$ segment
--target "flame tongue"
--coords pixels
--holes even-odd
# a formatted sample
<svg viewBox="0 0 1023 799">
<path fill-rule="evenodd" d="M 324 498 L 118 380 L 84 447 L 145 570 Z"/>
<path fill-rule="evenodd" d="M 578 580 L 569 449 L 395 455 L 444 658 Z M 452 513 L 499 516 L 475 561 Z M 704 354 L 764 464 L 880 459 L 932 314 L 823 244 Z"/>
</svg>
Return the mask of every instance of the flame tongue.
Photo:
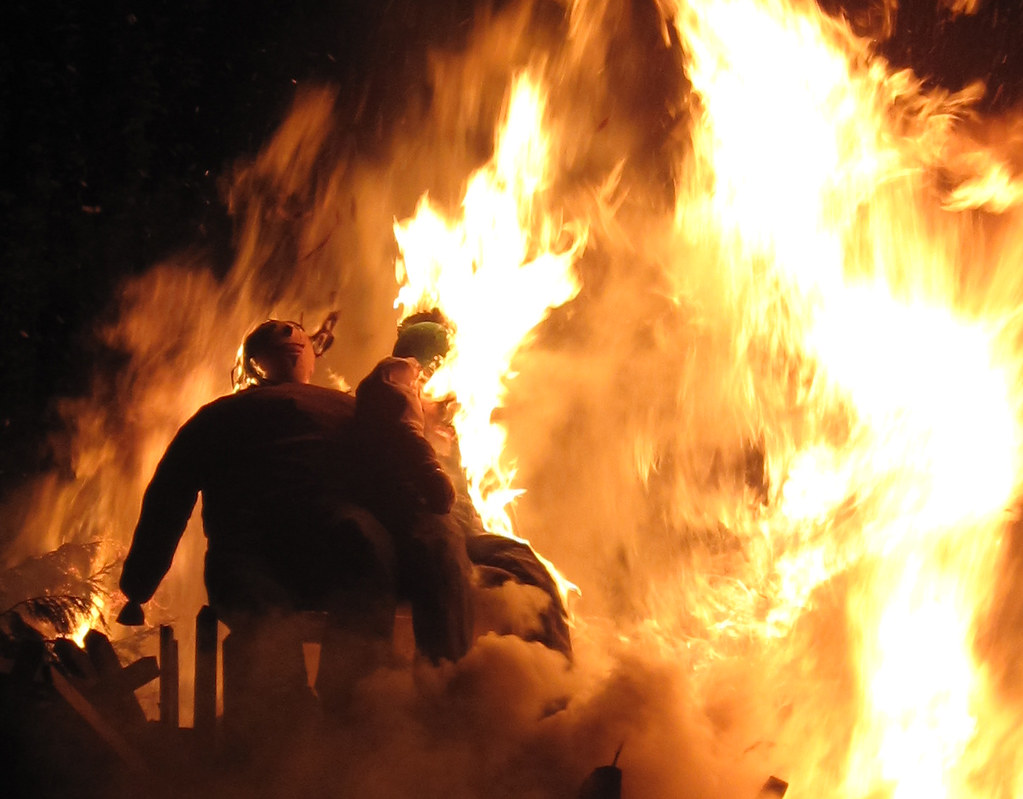
<svg viewBox="0 0 1023 799">
<path fill-rule="evenodd" d="M 433 306 L 440 308 L 456 328 L 451 352 L 425 388 L 434 397 L 455 396 L 459 404 L 454 419 L 470 494 L 488 530 L 505 535 L 514 534 L 507 507 L 521 491 L 513 487 L 514 467 L 503 462 L 506 430 L 494 420 L 494 411 L 503 404 L 514 356 L 551 309 L 570 301 L 580 289 L 572 267 L 585 244 L 585 229 L 563 224 L 541 207 L 552 143 L 544 127 L 545 105 L 541 85 L 526 73 L 515 78 L 492 160 L 470 177 L 459 218 L 448 221 L 424 195 L 411 219 L 394 225 L 400 254 L 396 269 L 401 286 L 396 303 L 404 315 Z"/>
</svg>

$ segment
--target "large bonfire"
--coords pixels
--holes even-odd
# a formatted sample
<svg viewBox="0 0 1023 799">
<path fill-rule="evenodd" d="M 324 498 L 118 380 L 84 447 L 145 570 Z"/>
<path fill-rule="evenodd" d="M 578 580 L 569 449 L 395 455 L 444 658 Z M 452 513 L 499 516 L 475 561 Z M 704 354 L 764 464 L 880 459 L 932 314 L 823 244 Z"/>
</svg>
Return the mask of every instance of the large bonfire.
<svg viewBox="0 0 1023 799">
<path fill-rule="evenodd" d="M 236 263 L 222 281 L 196 263 L 165 263 L 125 287 L 107 342 L 131 355 L 112 392 L 66 405 L 77 432 L 74 479 L 40 484 L 11 562 L 74 542 L 101 541 L 94 567 L 123 554 L 146 481 L 171 434 L 199 405 L 225 392 L 234 348 L 249 325 L 268 314 L 313 319 L 339 307 L 338 341 L 320 381 L 355 382 L 387 351 L 399 317 L 438 306 L 455 324 L 454 349 L 427 390 L 458 397 L 456 421 L 471 496 L 491 530 L 529 540 L 566 577 L 578 660 L 572 667 L 541 647 L 492 637 L 479 642 L 464 662 L 416 676 L 386 673 L 365 688 L 374 734 L 345 738 L 346 753 L 328 778 L 373 796 L 565 796 L 620 747 L 628 797 L 751 797 L 768 773 L 786 778 L 794 799 L 985 799 L 1023 794 L 1020 689 L 1014 663 L 1021 609 L 1012 591 L 1022 546 L 1014 516 L 1021 468 L 1020 197 L 1008 135 L 987 146 L 975 86 L 957 94 L 924 89 L 911 73 L 895 71 L 843 22 L 797 0 L 667 0 L 655 5 L 581 0 L 562 6 L 515 4 L 478 22 L 462 49 L 431 54 L 428 84 L 370 155 L 345 131 L 356 111 L 329 88 L 304 90 L 269 146 L 234 175 L 230 200 L 238 226 Z M 201 603 L 201 535 L 196 521 L 156 602 L 162 619 L 190 618 Z M 117 596 L 93 608 L 111 616 Z"/>
</svg>

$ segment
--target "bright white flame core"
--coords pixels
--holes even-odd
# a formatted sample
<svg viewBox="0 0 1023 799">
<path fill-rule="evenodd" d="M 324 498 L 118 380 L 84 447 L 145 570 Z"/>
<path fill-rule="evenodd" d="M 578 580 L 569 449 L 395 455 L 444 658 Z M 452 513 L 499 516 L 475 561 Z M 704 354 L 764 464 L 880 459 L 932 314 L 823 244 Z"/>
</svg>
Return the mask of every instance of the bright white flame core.
<svg viewBox="0 0 1023 799">
<path fill-rule="evenodd" d="M 676 218 L 684 230 L 696 220 L 723 241 L 738 312 L 747 318 L 739 356 L 755 341 L 768 341 L 769 359 L 802 365 L 793 390 L 803 410 L 798 433 L 769 428 L 767 453 L 776 497 L 763 522 L 779 554 L 775 564 L 781 586 L 766 620 L 769 635 L 785 636 L 818 587 L 849 568 L 866 569 L 870 580 L 849 590 L 850 621 L 860 643 L 861 710 L 842 791 L 829 784 L 831 796 L 967 796 L 960 758 L 978 732 L 976 663 L 971 649 L 977 613 L 983 608 L 999 530 L 1020 476 L 1021 431 L 1012 381 L 1015 363 L 1004 352 L 998 326 L 960 311 L 948 278 L 957 271 L 949 255 L 915 233 L 921 211 L 885 188 L 913 172 L 912 154 L 899 152 L 877 66 L 853 68 L 861 47 L 811 10 L 802 11 L 771 1 L 699 0 L 678 10 L 679 31 L 691 57 L 690 76 L 704 111 L 693 132 L 707 193 L 684 198 Z M 851 243 L 869 235 L 868 260 Z"/>
<path fill-rule="evenodd" d="M 896 488 L 882 503 L 889 507 L 878 511 L 891 518 L 913 518 L 916 526 L 929 530 L 950 528 L 987 520 L 1011 499 L 1020 449 L 1006 368 L 994 362 L 991 332 L 980 325 L 960 322 L 941 308 L 905 305 L 894 301 L 882 291 L 849 286 L 840 299 L 819 312 L 803 344 L 825 371 L 829 385 L 853 406 L 857 425 L 839 463 L 831 467 L 818 461 L 810 469 L 806 459 L 816 460 L 819 448 L 798 454 L 794 471 L 818 483 L 812 491 L 794 483 L 790 472 L 781 511 L 794 521 L 814 517 L 819 511 L 800 509 L 794 500 L 797 495 L 814 501 L 877 494 L 875 486 Z M 834 487 L 822 493 L 820 480 Z M 844 490 L 834 491 L 844 481 Z"/>
</svg>

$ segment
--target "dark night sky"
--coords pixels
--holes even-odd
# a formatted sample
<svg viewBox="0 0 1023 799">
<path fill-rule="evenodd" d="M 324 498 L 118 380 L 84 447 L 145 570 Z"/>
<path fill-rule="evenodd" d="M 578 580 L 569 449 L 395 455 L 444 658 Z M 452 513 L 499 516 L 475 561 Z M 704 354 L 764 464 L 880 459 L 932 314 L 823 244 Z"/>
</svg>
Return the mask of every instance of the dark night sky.
<svg viewBox="0 0 1023 799">
<path fill-rule="evenodd" d="M 89 326 L 106 307 L 118 281 L 183 248 L 204 248 L 222 268 L 230 260 L 230 227 L 216 184 L 235 160 L 257 151 L 284 115 L 298 84 L 327 81 L 350 93 L 365 93 L 381 114 L 399 106 L 404 78 L 423 68 L 425 48 L 434 43 L 455 44 L 468 28 L 476 2 L 415 0 L 162 0 L 83 3 L 79 0 L 7 0 L 0 11 L 0 248 L 0 345 L 4 374 L 0 396 L 0 491 L 49 464 L 43 433 L 55 420 L 49 399 L 83 390 L 91 365 Z M 892 60 L 953 89 L 977 78 L 988 79 L 987 107 L 1002 111 L 1017 105 L 1023 95 L 1023 5 L 1016 0 L 988 0 L 976 17 L 952 19 L 935 11 L 933 0 L 903 0 L 895 34 L 881 51 Z"/>
<path fill-rule="evenodd" d="M 299 85 L 328 82 L 391 109 L 403 75 L 423 68 L 427 33 L 467 31 L 473 3 L 453 0 L 440 4 L 398 0 L 377 3 L 354 0 L 162 0 L 83 3 L 78 0 L 10 0 L 0 5 L 0 185 L 0 344 L 4 373 L 0 398 L 0 494 L 21 478 L 49 465 L 43 432 L 56 422 L 50 398 L 83 391 L 96 355 L 88 335 L 94 321 L 106 308 L 118 282 L 178 250 L 201 247 L 221 269 L 230 263 L 230 226 L 217 185 L 234 162 L 256 152 L 282 119 Z"/>
</svg>

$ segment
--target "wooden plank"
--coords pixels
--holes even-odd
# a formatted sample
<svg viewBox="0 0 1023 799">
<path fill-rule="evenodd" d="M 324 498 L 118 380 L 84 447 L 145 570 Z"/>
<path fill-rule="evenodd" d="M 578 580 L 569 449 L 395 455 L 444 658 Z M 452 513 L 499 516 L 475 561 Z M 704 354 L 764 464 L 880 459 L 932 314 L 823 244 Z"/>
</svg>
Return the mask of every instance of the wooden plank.
<svg viewBox="0 0 1023 799">
<path fill-rule="evenodd" d="M 240 709 L 244 702 L 244 693 L 239 686 L 244 684 L 243 670 L 250 668 L 250 664 L 240 655 L 244 650 L 239 643 L 239 635 L 234 632 L 230 632 L 223 641 L 222 649 L 223 665 L 223 710 L 225 727 L 230 727 L 234 725 Z"/>
<path fill-rule="evenodd" d="M 34 681 L 44 661 L 46 654 L 46 646 L 41 638 L 37 640 L 29 638 L 16 641 L 17 647 L 15 654 L 13 666 L 10 672 L 10 677 L 13 683 L 27 684 Z"/>
<path fill-rule="evenodd" d="M 194 713 L 194 727 L 196 736 L 201 745 L 211 744 L 214 736 L 216 724 L 217 670 L 217 636 L 218 620 L 214 611 L 208 606 L 203 606 L 197 615 L 196 622 Z"/>
<path fill-rule="evenodd" d="M 81 685 L 93 686 L 97 684 L 99 677 L 98 673 L 92 661 L 86 652 L 77 645 L 73 640 L 66 638 L 58 638 L 53 645 L 53 651 L 63 671 L 72 679 L 77 678 Z"/>
<path fill-rule="evenodd" d="M 121 669 L 120 660 L 108 638 L 102 633 L 94 629 L 90 629 L 84 639 L 84 648 L 98 674 L 105 677 L 119 673 Z"/>
<path fill-rule="evenodd" d="M 112 718 L 122 729 L 145 726 L 147 720 L 141 705 L 134 693 L 134 689 L 125 678 L 120 660 L 108 638 L 97 630 L 89 630 L 84 639 L 85 649 L 99 677 L 97 685 L 86 693 L 90 701 L 101 706 L 108 718 Z"/>
<path fill-rule="evenodd" d="M 174 636 L 172 627 L 168 625 L 160 625 L 160 677 L 159 692 L 160 720 L 163 725 L 176 729 L 179 727 L 179 676 L 178 643 Z"/>
<path fill-rule="evenodd" d="M 124 667 L 120 672 L 120 681 L 126 690 L 134 691 L 155 679 L 160 675 L 160 670 L 156 656 L 145 656 Z"/>
<path fill-rule="evenodd" d="M 53 686 L 65 700 L 96 732 L 113 750 L 129 768 L 139 773 L 146 772 L 145 762 L 139 753 L 128 743 L 127 739 L 105 720 L 101 713 L 80 693 L 58 669 L 51 668 L 50 673 Z"/>
</svg>

